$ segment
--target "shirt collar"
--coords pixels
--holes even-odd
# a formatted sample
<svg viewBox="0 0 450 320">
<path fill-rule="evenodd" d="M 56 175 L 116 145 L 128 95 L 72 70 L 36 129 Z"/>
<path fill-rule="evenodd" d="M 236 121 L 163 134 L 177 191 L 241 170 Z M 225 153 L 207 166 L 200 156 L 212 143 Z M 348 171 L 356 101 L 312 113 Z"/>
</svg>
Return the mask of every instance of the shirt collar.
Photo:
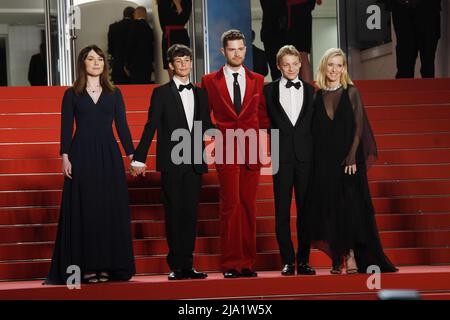
<svg viewBox="0 0 450 320">
<path fill-rule="evenodd" d="M 177 77 L 175 74 L 173 77 L 173 80 L 178 90 L 179 88 L 179 86 L 182 85 L 186 85 L 190 83 L 189 79 L 186 83 L 184 83 L 178 78 Z"/>
<path fill-rule="evenodd" d="M 225 65 L 223 69 L 226 76 L 233 77 L 233 73 L 239 73 L 240 76 L 245 77 L 245 68 L 242 67 L 242 65 L 238 71 L 233 71 L 229 66 Z"/>
<path fill-rule="evenodd" d="M 287 79 L 283 76 L 282 76 L 280 80 L 280 84 L 282 85 L 286 85 L 286 84 L 289 80 Z M 294 83 L 301 82 L 299 78 L 298 77 L 293 80 L 291 80 Z"/>
</svg>

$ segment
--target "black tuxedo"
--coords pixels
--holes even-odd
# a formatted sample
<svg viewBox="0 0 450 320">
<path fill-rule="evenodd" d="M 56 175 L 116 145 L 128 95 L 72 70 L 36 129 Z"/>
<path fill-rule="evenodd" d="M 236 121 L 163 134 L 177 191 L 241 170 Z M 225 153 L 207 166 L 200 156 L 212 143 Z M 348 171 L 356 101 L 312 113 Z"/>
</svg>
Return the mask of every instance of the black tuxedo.
<svg viewBox="0 0 450 320">
<path fill-rule="evenodd" d="M 146 84 L 151 83 L 151 75 L 153 71 L 154 53 L 154 37 L 152 28 L 149 25 L 146 20 L 140 19 L 142 20 L 134 20 L 132 23 L 128 34 L 127 49 L 125 60 L 125 64 L 130 73 L 130 84 Z"/>
<path fill-rule="evenodd" d="M 127 52 L 127 48 L 126 44 L 130 27 L 133 22 L 130 18 L 126 18 L 114 23 L 109 26 L 108 35 L 108 53 L 113 57 L 112 64 L 112 71 L 111 76 L 114 84 L 129 84 L 129 79 L 123 70 L 125 61 L 125 57 Z"/>
<path fill-rule="evenodd" d="M 189 128 L 181 97 L 174 82 L 170 81 L 166 84 L 154 89 L 151 100 L 147 121 L 139 144 L 134 154 L 133 159 L 144 163 L 156 130 L 158 135 L 157 144 L 156 169 L 161 172 L 162 195 L 165 211 L 166 233 L 169 249 L 167 260 L 171 270 L 180 270 L 192 268 L 193 254 L 195 242 L 197 212 L 201 183 L 201 175 L 207 172 L 207 164 L 203 162 L 195 165 L 193 161 L 195 157 L 193 152 L 199 152 L 198 156 L 202 157 L 204 147 L 203 138 L 201 148 L 194 148 L 194 141 L 191 140 L 191 162 L 187 164 L 174 164 L 171 157 L 172 149 L 180 142 L 171 140 L 172 133 L 178 129 L 186 129 L 189 133 Z M 202 121 L 202 136 L 206 130 L 213 127 L 209 114 L 207 96 L 203 89 L 194 87 L 194 121 Z M 197 129 L 195 123 L 189 136 L 194 137 Z"/>
<path fill-rule="evenodd" d="M 148 115 L 148 120 L 146 124 L 139 144 L 134 154 L 134 160 L 145 162 L 147 157 L 148 152 L 156 130 L 158 131 L 157 146 L 156 170 L 161 172 L 170 171 L 178 169 L 180 165 L 174 164 L 171 159 L 171 155 L 172 149 L 180 142 L 176 141 L 171 141 L 171 136 L 173 131 L 181 128 L 189 130 L 181 98 L 177 88 L 174 82 L 172 81 L 154 89 L 151 99 Z M 194 121 L 202 121 L 203 134 L 207 129 L 213 128 L 209 113 L 207 95 L 203 88 L 193 87 L 195 100 L 194 113 Z M 191 164 L 196 172 L 200 174 L 208 172 L 207 165 L 203 162 L 196 165 L 193 160 L 195 155 L 191 151 Z M 192 138 L 196 135 L 194 126 L 191 133 Z M 202 152 L 204 148 L 204 143 L 202 139 Z M 192 142 L 191 146 L 194 152 L 194 144 Z"/>
<path fill-rule="evenodd" d="M 300 229 L 301 215 L 310 175 L 313 151 L 312 144 L 311 126 L 312 122 L 314 87 L 302 81 L 302 87 L 298 90 L 304 90 L 304 97 L 302 109 L 294 126 L 280 103 L 279 79 L 266 85 L 264 89 L 268 114 L 271 121 L 271 129 L 279 129 L 279 142 L 273 141 L 271 143 L 279 143 L 279 171 L 273 175 L 275 203 L 276 233 L 283 264 L 293 264 L 297 259 L 297 263 L 308 263 L 309 258 L 310 244 L 301 240 L 301 235 L 298 235 L 298 252 L 296 260 L 291 238 L 290 223 L 290 210 L 292 198 L 292 193 L 294 189 L 297 211 L 297 233 Z"/>
</svg>

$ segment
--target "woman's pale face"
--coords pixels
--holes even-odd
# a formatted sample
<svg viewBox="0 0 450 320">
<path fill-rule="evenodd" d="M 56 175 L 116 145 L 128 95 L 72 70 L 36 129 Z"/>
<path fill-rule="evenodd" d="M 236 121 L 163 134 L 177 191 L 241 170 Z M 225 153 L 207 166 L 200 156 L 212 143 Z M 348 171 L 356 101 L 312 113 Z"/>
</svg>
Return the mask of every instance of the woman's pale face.
<svg viewBox="0 0 450 320">
<path fill-rule="evenodd" d="M 342 57 L 340 56 L 335 56 L 328 59 L 326 67 L 326 75 L 327 85 L 336 85 L 340 83 L 341 75 L 343 74 L 344 70 L 344 62 Z"/>
<path fill-rule="evenodd" d="M 104 69 L 104 63 L 105 65 L 104 59 L 93 50 L 91 50 L 88 54 L 85 60 L 84 59 L 87 74 L 91 76 L 97 76 L 101 75 Z"/>
</svg>

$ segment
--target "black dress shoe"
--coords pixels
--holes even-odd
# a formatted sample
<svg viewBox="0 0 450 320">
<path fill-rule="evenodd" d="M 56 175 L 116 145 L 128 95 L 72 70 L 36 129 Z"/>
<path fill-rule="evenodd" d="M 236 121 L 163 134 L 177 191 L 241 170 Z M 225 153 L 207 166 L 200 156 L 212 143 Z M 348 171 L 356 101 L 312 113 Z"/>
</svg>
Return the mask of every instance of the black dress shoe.
<svg viewBox="0 0 450 320">
<path fill-rule="evenodd" d="M 307 264 L 298 264 L 297 267 L 297 274 L 300 275 L 315 275 L 316 273 L 316 271 Z"/>
<path fill-rule="evenodd" d="M 181 280 L 186 279 L 183 272 L 180 270 L 172 270 L 169 275 L 168 278 L 168 280 Z"/>
<path fill-rule="evenodd" d="M 203 279 L 207 278 L 207 274 L 203 272 L 196 271 L 195 269 L 191 268 L 192 269 L 183 270 L 183 274 L 184 278 L 189 279 Z"/>
<path fill-rule="evenodd" d="M 223 273 L 225 279 L 226 278 L 239 278 L 241 275 L 238 271 L 234 269 L 230 269 Z"/>
<path fill-rule="evenodd" d="M 295 275 L 295 265 L 293 264 L 285 264 L 281 272 L 282 275 L 284 276 L 288 276 Z"/>
<path fill-rule="evenodd" d="M 257 277 L 257 273 L 254 271 L 250 269 L 242 269 L 241 272 L 242 277 Z"/>
</svg>

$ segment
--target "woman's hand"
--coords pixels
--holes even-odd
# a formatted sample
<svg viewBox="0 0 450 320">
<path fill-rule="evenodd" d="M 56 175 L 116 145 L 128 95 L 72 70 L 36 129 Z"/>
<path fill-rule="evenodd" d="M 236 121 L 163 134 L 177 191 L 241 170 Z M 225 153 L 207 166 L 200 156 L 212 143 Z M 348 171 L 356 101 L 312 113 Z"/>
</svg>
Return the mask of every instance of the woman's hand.
<svg viewBox="0 0 450 320">
<path fill-rule="evenodd" d="M 71 177 L 72 171 L 72 166 L 70 160 L 69 162 L 68 154 L 63 154 L 62 157 L 62 171 L 65 177 L 72 179 L 72 175 Z"/>
<path fill-rule="evenodd" d="M 130 161 L 134 159 L 133 158 L 134 154 L 132 154 L 128 155 L 128 156 L 130 160 Z"/>
<path fill-rule="evenodd" d="M 181 0 L 173 0 L 173 3 L 176 7 L 176 11 L 179 16 L 182 13 L 183 9 L 182 10 Z"/>
<path fill-rule="evenodd" d="M 345 173 L 351 175 L 356 173 L 357 169 L 356 164 L 352 164 L 354 165 L 349 165 L 345 166 Z"/>
</svg>

